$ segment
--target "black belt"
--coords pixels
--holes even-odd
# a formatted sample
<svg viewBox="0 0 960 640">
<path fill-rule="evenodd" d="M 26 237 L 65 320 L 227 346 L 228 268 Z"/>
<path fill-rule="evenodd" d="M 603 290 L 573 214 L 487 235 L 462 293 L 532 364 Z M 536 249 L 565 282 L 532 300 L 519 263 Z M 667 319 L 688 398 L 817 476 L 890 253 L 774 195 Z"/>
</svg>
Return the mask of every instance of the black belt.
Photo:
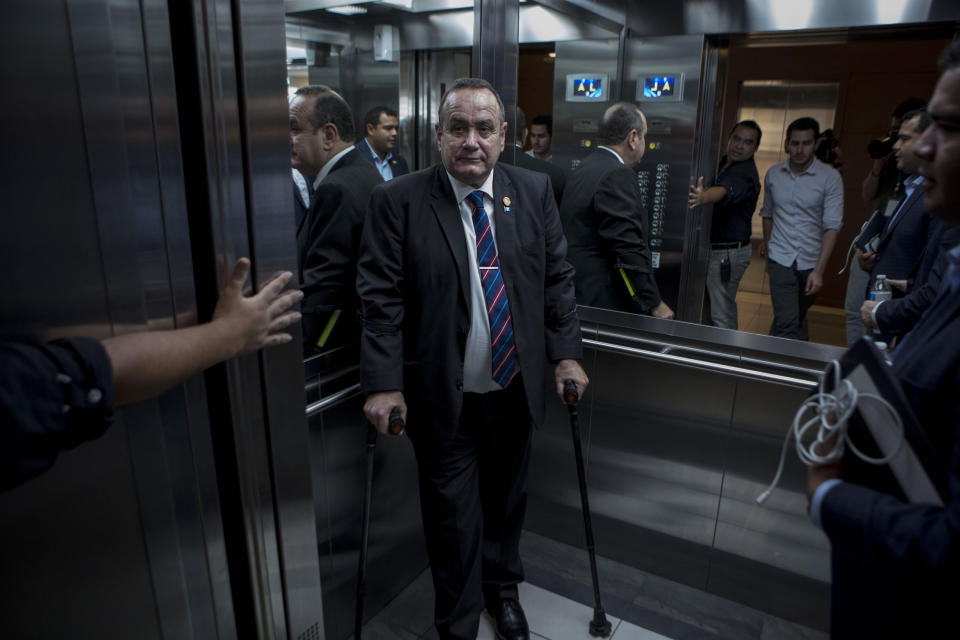
<svg viewBox="0 0 960 640">
<path fill-rule="evenodd" d="M 750 245 L 751 240 L 747 240 L 742 242 L 735 241 L 719 243 L 711 243 L 711 249 L 728 249 L 741 248 Z"/>
</svg>

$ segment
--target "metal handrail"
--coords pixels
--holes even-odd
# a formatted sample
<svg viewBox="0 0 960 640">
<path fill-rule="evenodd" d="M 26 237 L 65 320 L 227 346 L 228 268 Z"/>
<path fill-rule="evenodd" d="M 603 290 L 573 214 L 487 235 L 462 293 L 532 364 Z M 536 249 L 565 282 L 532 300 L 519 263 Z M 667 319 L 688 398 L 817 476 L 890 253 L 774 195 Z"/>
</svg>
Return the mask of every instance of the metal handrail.
<svg viewBox="0 0 960 640">
<path fill-rule="evenodd" d="M 735 354 L 713 351 L 697 347 L 668 343 L 646 337 L 640 338 L 607 330 L 600 330 L 596 334 L 601 337 L 607 337 L 628 339 L 635 342 L 641 342 L 659 348 L 661 353 L 667 354 L 679 351 L 722 360 L 734 361 L 741 365 L 755 365 L 777 370 L 809 376 L 819 379 L 822 374 L 822 370 L 803 367 Z"/>
<path fill-rule="evenodd" d="M 360 393 L 361 388 L 360 383 L 355 383 L 329 396 L 308 405 L 305 410 L 306 416 L 309 417 L 317 413 L 349 399 Z"/>
<path fill-rule="evenodd" d="M 630 355 L 666 362 L 703 370 L 721 372 L 745 378 L 759 380 L 804 388 L 814 388 L 818 385 L 818 380 L 809 380 L 736 366 L 713 362 L 656 351 L 616 344 L 587 338 L 582 338 L 583 345 L 605 351 Z M 730 357 L 726 354 L 717 354 L 704 350 L 698 350 L 713 355 Z M 772 362 L 771 367 L 778 366 Z M 813 370 L 805 370 L 813 373 Z"/>
<path fill-rule="evenodd" d="M 745 378 L 805 388 L 813 388 L 817 386 L 821 372 L 817 370 L 777 363 L 694 347 L 670 344 L 647 338 L 638 338 L 636 341 L 645 343 L 659 349 L 653 350 L 587 338 L 583 338 L 582 343 L 586 346 L 605 351 L 641 357 L 698 369 L 725 373 Z M 308 417 L 352 398 L 360 393 L 360 384 L 356 383 L 306 406 L 305 413 Z M 768 372 L 730 364 L 726 364 L 670 353 L 676 350 L 697 354 L 702 356 L 735 361 L 742 365 L 746 363 L 808 375 L 813 380 Z M 632 337 L 607 331 L 602 331 L 606 336 L 628 338 Z M 319 386 L 316 381 L 307 384 L 308 388 Z"/>
</svg>

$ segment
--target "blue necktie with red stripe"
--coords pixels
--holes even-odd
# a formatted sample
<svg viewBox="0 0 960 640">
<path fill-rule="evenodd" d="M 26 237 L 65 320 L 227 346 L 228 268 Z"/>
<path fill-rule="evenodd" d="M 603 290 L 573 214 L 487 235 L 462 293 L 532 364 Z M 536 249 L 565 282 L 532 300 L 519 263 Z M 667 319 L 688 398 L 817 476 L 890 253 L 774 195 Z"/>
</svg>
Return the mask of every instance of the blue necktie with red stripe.
<svg viewBox="0 0 960 640">
<path fill-rule="evenodd" d="M 477 248 L 477 261 L 489 319 L 492 357 L 491 368 L 492 379 L 505 389 L 517 371 L 517 367 L 511 315 L 492 231 L 487 214 L 483 205 L 483 192 L 478 190 L 470 193 L 468 197 L 473 208 L 472 218 L 476 236 Z"/>
</svg>

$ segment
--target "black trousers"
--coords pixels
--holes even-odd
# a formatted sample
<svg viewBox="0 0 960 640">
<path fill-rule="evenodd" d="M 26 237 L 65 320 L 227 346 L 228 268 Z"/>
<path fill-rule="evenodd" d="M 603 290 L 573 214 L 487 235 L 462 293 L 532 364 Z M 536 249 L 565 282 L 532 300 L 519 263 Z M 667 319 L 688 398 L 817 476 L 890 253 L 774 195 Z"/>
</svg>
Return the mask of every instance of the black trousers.
<svg viewBox="0 0 960 640">
<path fill-rule="evenodd" d="M 413 441 L 418 464 L 421 508 L 427 548 L 436 595 L 435 622 L 441 639 L 474 640 L 477 636 L 480 615 L 485 604 L 491 608 L 502 598 L 517 598 L 517 586 L 523 579 L 523 570 L 519 555 L 519 544 L 526 506 L 526 481 L 530 455 L 532 426 L 519 374 L 506 389 L 482 394 L 465 393 L 460 419 L 454 436 L 441 445 Z"/>
</svg>

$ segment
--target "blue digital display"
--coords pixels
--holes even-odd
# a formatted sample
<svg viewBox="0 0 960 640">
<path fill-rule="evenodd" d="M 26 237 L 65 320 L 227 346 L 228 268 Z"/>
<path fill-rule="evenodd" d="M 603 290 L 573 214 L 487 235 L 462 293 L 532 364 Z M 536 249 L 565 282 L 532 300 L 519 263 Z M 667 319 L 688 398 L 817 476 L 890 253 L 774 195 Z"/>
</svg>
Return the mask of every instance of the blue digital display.
<svg viewBox="0 0 960 640">
<path fill-rule="evenodd" d="M 603 98 L 603 78 L 595 77 L 593 78 L 574 78 L 573 83 L 573 96 L 581 98 Z"/>
<path fill-rule="evenodd" d="M 644 79 L 643 92 L 643 97 L 655 99 L 660 98 L 671 98 L 675 96 L 677 81 L 677 77 L 653 77 Z"/>
</svg>

